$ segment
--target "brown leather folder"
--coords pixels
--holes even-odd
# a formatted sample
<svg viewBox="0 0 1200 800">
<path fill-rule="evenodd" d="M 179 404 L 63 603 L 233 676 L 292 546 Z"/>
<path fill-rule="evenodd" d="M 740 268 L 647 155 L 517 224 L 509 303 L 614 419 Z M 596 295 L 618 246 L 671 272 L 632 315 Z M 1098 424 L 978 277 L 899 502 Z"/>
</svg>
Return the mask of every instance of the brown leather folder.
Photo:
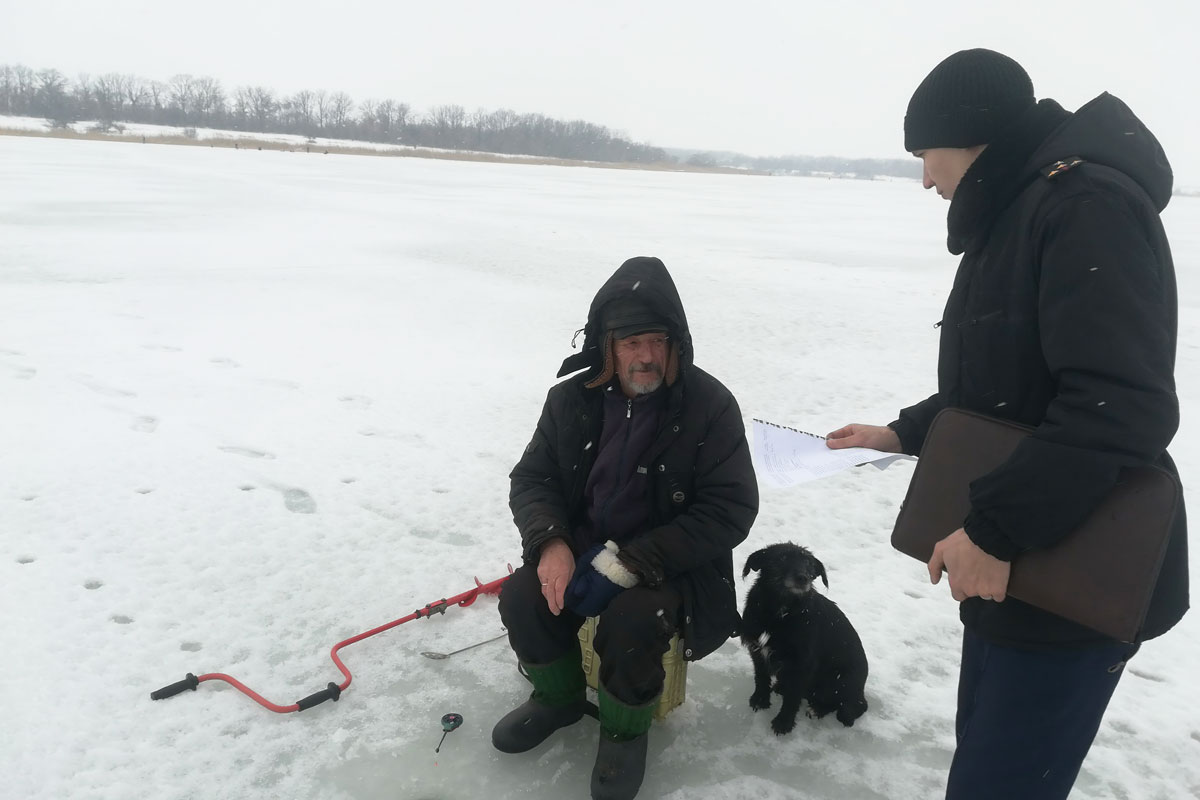
<svg viewBox="0 0 1200 800">
<path fill-rule="evenodd" d="M 1012 562 L 1008 595 L 1124 642 L 1134 642 L 1143 624 L 1164 555 L 1180 494 L 1178 482 L 1162 468 L 1146 466 L 1122 470 L 1118 483 L 1082 525 L 1051 548 L 1025 551 Z M 969 484 L 1002 464 L 1032 428 L 959 409 L 944 409 L 933 420 L 891 537 L 895 549 L 928 563 L 936 543 L 962 526 L 969 509 Z"/>
</svg>

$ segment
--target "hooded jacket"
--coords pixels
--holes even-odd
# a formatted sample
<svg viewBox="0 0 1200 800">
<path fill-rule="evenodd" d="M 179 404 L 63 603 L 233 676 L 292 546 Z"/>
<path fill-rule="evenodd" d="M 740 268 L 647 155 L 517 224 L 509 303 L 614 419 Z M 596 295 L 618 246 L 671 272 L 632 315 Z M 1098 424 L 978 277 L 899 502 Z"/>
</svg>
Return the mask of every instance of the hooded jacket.
<svg viewBox="0 0 1200 800">
<path fill-rule="evenodd" d="M 1177 327 L 1176 283 L 1170 250 L 1159 215 L 1171 196 L 1172 173 L 1158 141 L 1123 102 L 1105 93 L 1072 114 L 1046 99 L 1024 114 L 983 151 L 958 184 L 948 214 L 948 249 L 963 256 L 941 322 L 937 394 L 901 412 L 893 426 L 906 453 L 917 454 L 934 415 L 945 406 L 963 408 L 1036 427 L 1004 464 L 970 485 L 971 510 L 963 525 L 972 541 L 991 555 L 1007 561 L 1027 550 L 1052 546 L 1076 527 L 1116 483 L 1122 467 L 1154 463 L 1179 477 L 1166 450 L 1180 421 L 1174 374 Z M 972 597 L 960 605 L 961 620 L 989 640 L 1018 645 L 1058 647 L 1103 640 L 1102 635 L 1010 598 L 998 604 Z M 1181 503 L 1141 639 L 1161 635 L 1179 620 L 1188 607 L 1186 520 Z"/>
<path fill-rule="evenodd" d="M 736 633 L 738 622 L 731 551 L 746 538 L 758 510 L 758 491 L 740 409 L 732 394 L 720 382 L 693 364 L 692 339 L 678 292 L 663 263 L 658 258 L 640 257 L 627 260 L 599 290 L 590 306 L 582 350 L 564 361 L 558 377 L 585 370 L 555 385 L 549 392 L 533 438 L 511 474 L 510 507 L 522 538 L 524 561 L 536 564 L 543 543 L 562 536 L 579 557 L 579 544 L 571 534 L 586 514 L 584 495 L 603 425 L 604 387 L 586 387 L 606 370 L 606 341 L 599 312 L 609 301 L 634 291 L 668 323 L 676 378 L 666 387 L 665 410 L 651 445 L 638 456 L 637 473 L 647 479 L 648 528 L 621 543 L 620 559 L 650 588 L 670 581 L 682 594 L 684 654 L 687 661 L 702 658 Z"/>
</svg>

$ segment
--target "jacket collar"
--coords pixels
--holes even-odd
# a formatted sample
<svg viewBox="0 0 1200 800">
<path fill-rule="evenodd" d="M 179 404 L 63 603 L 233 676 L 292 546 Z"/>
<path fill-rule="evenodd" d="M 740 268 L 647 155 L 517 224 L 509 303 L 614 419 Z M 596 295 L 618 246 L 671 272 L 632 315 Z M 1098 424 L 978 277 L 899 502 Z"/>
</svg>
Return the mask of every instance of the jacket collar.
<svg viewBox="0 0 1200 800">
<path fill-rule="evenodd" d="M 1030 165 L 1029 160 L 1052 132 L 1071 118 L 1071 114 L 1055 101 L 1046 98 L 1021 115 L 990 144 L 967 170 L 955 191 L 948 214 L 948 250 L 955 255 L 980 250 L 986 242 L 992 226 L 1000 215 L 1037 175 L 1036 165 Z"/>
</svg>

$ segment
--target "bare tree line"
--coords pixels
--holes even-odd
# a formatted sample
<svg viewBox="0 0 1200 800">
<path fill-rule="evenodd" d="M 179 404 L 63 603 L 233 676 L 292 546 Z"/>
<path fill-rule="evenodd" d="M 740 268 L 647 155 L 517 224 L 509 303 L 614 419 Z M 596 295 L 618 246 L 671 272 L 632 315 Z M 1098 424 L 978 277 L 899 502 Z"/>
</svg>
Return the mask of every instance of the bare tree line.
<svg viewBox="0 0 1200 800">
<path fill-rule="evenodd" d="M 674 161 L 663 149 L 631 141 L 600 125 L 580 120 L 562 121 L 539 114 L 515 112 L 507 109 L 469 111 L 458 105 L 440 105 L 418 114 L 409 104 L 390 99 L 357 102 L 344 91 L 304 90 L 284 96 L 265 86 L 242 86 L 228 93 L 219 81 L 209 77 L 180 74 L 163 83 L 129 74 L 80 75 L 71 81 L 56 69 L 34 70 L 23 65 L 0 65 L 0 114 L 44 117 L 60 127 L 81 120 L 95 120 L 102 129 L 124 122 L 191 127 L 209 127 L 251 132 L 284 133 L 431 147 L 614 162 L 655 163 Z"/>
<path fill-rule="evenodd" d="M 102 129 L 124 122 L 191 127 L 212 127 L 259 133 L 283 133 L 453 149 L 612 162 L 653 163 L 682 162 L 695 167 L 728 167 L 783 174 L 921 177 L 919 165 L 912 160 L 853 159 L 796 155 L 755 157 L 729 152 L 669 151 L 631 141 L 605 127 L 584 121 L 563 121 L 532 113 L 521 114 L 508 109 L 468 111 L 460 105 L 437 105 L 421 115 L 408 104 L 391 99 L 356 101 L 344 91 L 302 90 L 286 96 L 262 86 L 242 86 L 230 93 L 214 78 L 180 74 L 163 83 L 128 74 L 79 75 L 73 82 L 54 69 L 34 70 L 22 65 L 0 65 L 0 114 L 45 117 L 60 127 L 81 120 L 95 120 Z"/>
</svg>

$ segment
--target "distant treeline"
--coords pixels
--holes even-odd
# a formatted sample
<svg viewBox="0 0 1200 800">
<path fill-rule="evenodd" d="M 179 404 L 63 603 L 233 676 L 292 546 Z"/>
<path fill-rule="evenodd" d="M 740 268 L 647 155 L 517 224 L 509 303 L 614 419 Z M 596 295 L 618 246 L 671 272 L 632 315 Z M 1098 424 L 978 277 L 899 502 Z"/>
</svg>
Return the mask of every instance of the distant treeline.
<svg viewBox="0 0 1200 800">
<path fill-rule="evenodd" d="M 669 152 L 689 164 L 696 166 L 711 166 L 715 165 L 768 172 L 776 174 L 823 175 L 852 176 L 863 179 L 872 179 L 879 176 L 899 177 L 920 179 L 922 175 L 921 162 L 916 159 L 851 159 L 834 156 L 816 156 L 794 155 L 763 157 L 755 157 L 733 152 L 702 152 L 674 150 Z"/>
<path fill-rule="evenodd" d="M 22 65 L 0 65 L 0 114 L 42 117 L 61 127 L 80 120 L 96 120 L 102 128 L 123 122 L 190 127 L 201 127 L 404 144 L 417 146 L 612 162 L 667 163 L 674 161 L 663 149 L 633 142 L 600 125 L 580 120 L 563 121 L 532 113 L 519 114 L 508 109 L 470 112 L 458 105 L 437 105 L 424 114 L 416 113 L 409 104 L 389 99 L 358 102 L 343 91 L 305 90 L 284 96 L 262 86 L 245 86 L 228 93 L 217 79 L 178 74 L 165 83 L 127 74 L 81 75 L 71 81 L 55 69 L 34 70 Z"/>
<path fill-rule="evenodd" d="M 279 133 L 451 149 L 593 161 L 656 164 L 682 163 L 694 167 L 728 167 L 783 174 L 921 177 L 919 163 L 914 160 L 848 159 L 836 157 L 784 156 L 762 158 L 729 152 L 673 151 L 633 142 L 601 125 L 579 120 L 563 121 L 535 113 L 518 113 L 507 109 L 468 111 L 460 105 L 438 105 L 421 114 L 408 104 L 390 99 L 357 101 L 343 91 L 303 90 L 287 96 L 261 86 L 242 86 L 229 93 L 217 79 L 181 74 L 163 82 L 128 74 L 80 75 L 72 81 L 55 69 L 34 70 L 23 65 L 0 65 L 0 114 L 42 117 L 61 128 L 79 121 L 95 121 L 101 131 L 122 123 L 142 123 L 190 128 L 203 127 L 258 133 Z"/>
</svg>

